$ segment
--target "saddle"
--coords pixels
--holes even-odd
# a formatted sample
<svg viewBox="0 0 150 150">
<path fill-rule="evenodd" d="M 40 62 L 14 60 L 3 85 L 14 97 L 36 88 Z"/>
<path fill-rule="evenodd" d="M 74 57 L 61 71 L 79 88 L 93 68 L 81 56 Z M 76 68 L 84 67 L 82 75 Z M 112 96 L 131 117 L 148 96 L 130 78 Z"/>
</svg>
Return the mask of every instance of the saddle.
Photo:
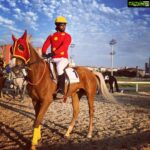
<svg viewBox="0 0 150 150">
<path fill-rule="evenodd" d="M 77 83 L 81 80 L 79 80 L 79 76 L 77 72 L 73 67 L 69 67 L 69 65 L 64 69 L 65 77 L 65 82 L 69 83 L 70 84 Z M 57 74 L 56 64 L 54 62 L 50 61 L 49 63 L 48 61 L 50 73 L 51 79 L 57 83 L 57 79 L 58 73 Z"/>
</svg>

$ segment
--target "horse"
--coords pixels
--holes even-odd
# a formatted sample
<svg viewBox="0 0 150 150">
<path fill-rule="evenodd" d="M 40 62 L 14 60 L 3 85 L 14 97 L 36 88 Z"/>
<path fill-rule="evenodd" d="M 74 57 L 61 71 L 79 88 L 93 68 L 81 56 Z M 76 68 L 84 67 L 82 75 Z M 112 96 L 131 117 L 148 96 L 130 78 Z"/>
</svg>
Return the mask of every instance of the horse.
<svg viewBox="0 0 150 150">
<path fill-rule="evenodd" d="M 31 149 L 35 149 L 38 144 L 38 142 L 41 138 L 41 124 L 44 116 L 47 110 L 51 103 L 52 103 L 54 94 L 57 88 L 57 84 L 52 79 L 50 75 L 50 71 L 49 66 L 38 54 L 34 48 L 30 43 L 27 38 L 27 31 L 25 31 L 23 35 L 19 38 L 17 39 L 13 34 L 12 37 L 13 42 L 12 49 L 12 56 L 16 58 L 15 66 L 19 71 L 20 69 L 18 68 L 25 68 L 27 72 L 28 82 L 27 89 L 30 97 L 31 97 L 35 112 L 35 119 L 33 127 L 34 127 L 32 140 L 31 145 Z M 89 112 L 89 125 L 87 137 L 92 138 L 93 125 L 94 107 L 94 97 L 96 93 L 97 87 L 98 87 L 102 94 L 104 98 L 110 101 L 115 101 L 115 99 L 109 92 L 105 83 L 104 78 L 102 74 L 97 72 L 93 72 L 86 68 L 85 67 L 77 66 L 78 67 L 74 67 L 74 68 L 78 75 L 81 82 L 70 84 L 69 88 L 65 87 L 65 91 L 67 91 L 65 95 L 66 97 L 71 96 L 72 99 L 73 115 L 72 119 L 68 128 L 65 134 L 65 137 L 69 138 L 74 126 L 78 116 L 79 112 L 79 99 L 84 95 L 86 95 L 88 100 Z"/>
<path fill-rule="evenodd" d="M 114 92 L 113 85 L 115 85 L 116 91 L 119 92 L 120 92 L 119 87 L 117 81 L 117 80 L 114 76 L 110 75 L 106 75 L 105 78 L 106 85 L 107 84 L 109 84 L 111 94 L 112 93 Z"/>
<path fill-rule="evenodd" d="M 27 82 L 25 80 L 24 75 L 22 71 L 20 71 L 17 73 L 13 71 L 11 71 L 10 76 L 11 79 L 14 87 L 15 92 L 15 96 L 20 95 L 20 99 L 23 100 L 24 98 L 24 94 L 25 96 Z"/>
</svg>

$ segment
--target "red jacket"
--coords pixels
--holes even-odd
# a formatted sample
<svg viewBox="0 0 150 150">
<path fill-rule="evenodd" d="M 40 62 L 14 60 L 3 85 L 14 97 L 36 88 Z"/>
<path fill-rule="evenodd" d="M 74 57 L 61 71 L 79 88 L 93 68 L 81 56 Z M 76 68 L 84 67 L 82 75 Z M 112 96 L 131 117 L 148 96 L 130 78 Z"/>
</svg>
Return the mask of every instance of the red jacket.
<svg viewBox="0 0 150 150">
<path fill-rule="evenodd" d="M 68 58 L 68 48 L 71 42 L 71 37 L 68 33 L 64 32 L 55 32 L 55 33 L 49 36 L 48 37 L 44 43 L 42 49 L 42 53 L 44 53 L 45 54 L 47 50 L 47 49 L 51 44 L 51 52 L 53 52 L 56 54 L 52 57 L 55 58 L 62 58 L 60 57 Z"/>
</svg>

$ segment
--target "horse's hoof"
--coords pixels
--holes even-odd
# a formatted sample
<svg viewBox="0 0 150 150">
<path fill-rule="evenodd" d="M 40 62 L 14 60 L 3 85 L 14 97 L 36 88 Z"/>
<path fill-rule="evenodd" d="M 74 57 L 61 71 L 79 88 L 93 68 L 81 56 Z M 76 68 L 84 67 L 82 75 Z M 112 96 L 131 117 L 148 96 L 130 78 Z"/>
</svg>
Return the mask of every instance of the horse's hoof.
<svg viewBox="0 0 150 150">
<path fill-rule="evenodd" d="M 30 149 L 31 150 L 36 150 L 36 146 L 34 145 L 32 145 Z"/>
<path fill-rule="evenodd" d="M 70 134 L 65 134 L 64 137 L 66 138 L 70 138 Z"/>
<path fill-rule="evenodd" d="M 92 138 L 92 134 L 89 134 L 88 133 L 87 138 L 91 139 Z"/>
</svg>

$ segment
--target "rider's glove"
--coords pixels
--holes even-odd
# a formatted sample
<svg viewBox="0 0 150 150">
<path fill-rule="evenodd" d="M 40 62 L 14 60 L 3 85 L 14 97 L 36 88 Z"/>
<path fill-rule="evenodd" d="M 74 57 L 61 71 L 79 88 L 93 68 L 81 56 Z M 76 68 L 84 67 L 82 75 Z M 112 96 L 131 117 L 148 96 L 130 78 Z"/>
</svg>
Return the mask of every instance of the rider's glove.
<svg viewBox="0 0 150 150">
<path fill-rule="evenodd" d="M 52 53 L 48 53 L 47 55 L 48 59 L 49 57 L 53 57 L 55 54 L 53 51 Z"/>
<path fill-rule="evenodd" d="M 47 58 L 53 57 L 55 55 L 53 51 L 52 53 L 44 54 L 43 52 L 42 57 Z"/>
</svg>

